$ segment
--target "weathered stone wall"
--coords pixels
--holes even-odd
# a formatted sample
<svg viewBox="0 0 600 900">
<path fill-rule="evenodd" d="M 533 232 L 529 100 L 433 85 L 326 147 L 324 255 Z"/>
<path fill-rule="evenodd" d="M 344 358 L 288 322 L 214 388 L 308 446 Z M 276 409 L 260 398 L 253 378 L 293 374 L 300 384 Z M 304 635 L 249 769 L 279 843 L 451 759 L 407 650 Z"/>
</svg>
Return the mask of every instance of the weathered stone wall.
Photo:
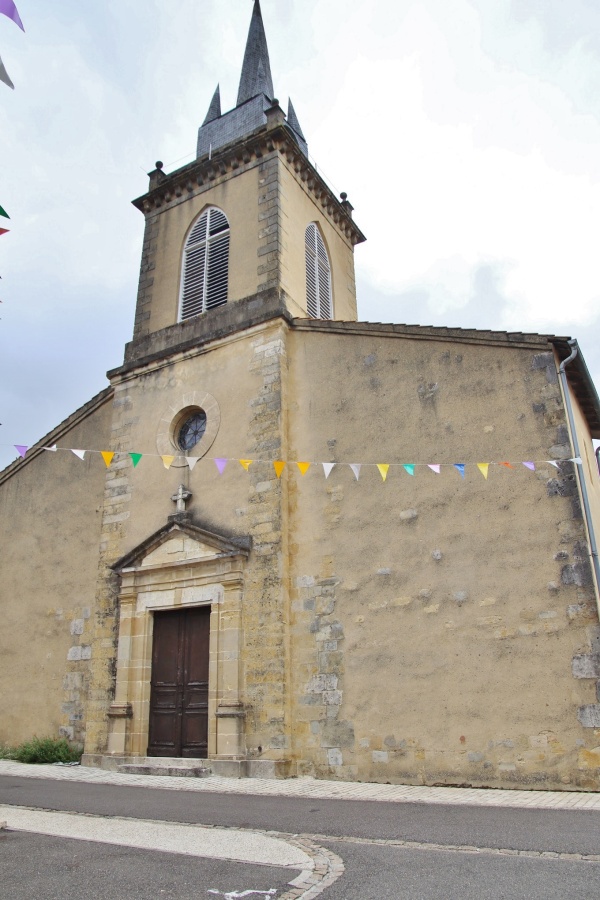
<svg viewBox="0 0 600 900">
<path fill-rule="evenodd" d="M 277 479 L 272 461 L 287 456 L 282 419 L 287 373 L 284 320 L 278 320 L 225 338 L 169 359 L 144 365 L 140 371 L 114 375 L 115 396 L 112 449 L 118 454 L 108 471 L 102 529 L 95 637 L 92 659 L 93 688 L 90 694 L 87 753 L 103 753 L 107 745 L 107 712 L 115 690 L 118 580 L 109 567 L 164 525 L 175 509 L 171 498 L 183 482 L 194 494 L 187 506 L 194 522 L 217 533 L 251 537 L 252 549 L 244 574 L 242 667 L 245 686 L 246 738 L 255 758 L 266 752 L 273 759 L 286 757 L 289 728 L 289 692 L 285 676 L 289 633 L 285 482 Z M 206 409 L 208 417 L 207 435 L 189 455 L 201 457 L 192 472 L 170 438 L 170 427 L 184 409 L 197 404 Z M 159 454 L 179 455 L 167 472 Z M 219 475 L 213 459 L 230 459 L 223 475 Z M 129 452 L 144 454 L 135 468 Z M 247 472 L 238 459 L 254 459 Z"/>
<path fill-rule="evenodd" d="M 28 451 L 26 457 L 0 473 L 0 599 L 3 617 L 0 632 L 0 743 L 14 744 L 35 736 L 62 736 L 81 743 L 85 736 L 85 716 L 94 611 L 94 590 L 106 464 L 98 453 L 88 453 L 83 461 L 71 453 L 69 448 L 108 449 L 109 441 L 111 404 L 108 392 L 91 401 L 47 437 L 42 445 L 64 448 L 53 452 L 43 450 L 40 444 Z"/>
<path fill-rule="evenodd" d="M 290 345 L 289 458 L 338 462 L 326 481 L 321 466 L 313 466 L 304 477 L 292 469 L 288 471 L 294 723 L 293 750 L 300 771 L 331 777 L 422 783 L 598 788 L 600 767 L 595 711 L 600 631 L 573 464 L 556 372 L 548 346 L 499 338 L 486 344 L 451 335 L 421 340 L 359 331 L 350 335 L 294 330 Z M 491 466 L 485 481 L 476 462 L 510 462 L 514 468 Z M 375 464 L 393 463 L 384 483 Z M 363 463 L 358 482 L 347 463 Z M 444 464 L 440 476 L 426 467 L 428 463 Z M 453 463 L 467 463 L 463 481 Z M 417 462 L 414 477 L 401 467 Z M 536 473 L 521 465 L 535 460 Z"/>
</svg>

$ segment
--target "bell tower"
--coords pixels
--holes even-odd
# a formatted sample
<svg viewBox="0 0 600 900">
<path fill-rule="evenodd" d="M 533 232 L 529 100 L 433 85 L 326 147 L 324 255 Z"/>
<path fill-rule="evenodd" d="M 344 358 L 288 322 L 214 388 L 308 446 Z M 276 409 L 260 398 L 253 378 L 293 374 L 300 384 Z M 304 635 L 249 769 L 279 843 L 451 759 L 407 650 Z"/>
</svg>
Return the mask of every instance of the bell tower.
<svg viewBox="0 0 600 900">
<path fill-rule="evenodd" d="M 254 323 L 257 317 L 282 313 L 289 317 L 357 320 L 353 250 L 365 238 L 352 219 L 352 207 L 343 193 L 338 200 L 309 159 L 307 143 L 290 99 L 286 116 L 276 99 L 259 0 L 255 0 L 235 107 L 222 114 L 220 90 L 218 85 L 198 134 L 196 160 L 167 175 L 160 161 L 151 173 L 148 193 L 134 201 L 146 222 L 133 340 L 126 349 L 126 362 L 146 356 L 159 342 L 161 353 L 192 338 L 200 342 L 205 325 L 213 332 L 221 320 L 234 318 L 238 328 Z"/>
</svg>

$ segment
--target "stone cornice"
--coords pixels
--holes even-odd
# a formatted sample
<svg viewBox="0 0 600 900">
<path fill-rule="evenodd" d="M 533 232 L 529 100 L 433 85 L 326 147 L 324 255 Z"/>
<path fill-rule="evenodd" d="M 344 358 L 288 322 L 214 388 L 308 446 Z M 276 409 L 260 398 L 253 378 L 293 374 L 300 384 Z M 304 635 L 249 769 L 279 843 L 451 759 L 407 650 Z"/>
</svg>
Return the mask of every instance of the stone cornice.
<svg viewBox="0 0 600 900">
<path fill-rule="evenodd" d="M 205 156 L 161 178 L 159 183 L 146 194 L 133 201 L 133 205 L 147 216 L 179 204 L 232 174 L 254 165 L 275 152 L 282 156 L 293 170 L 308 192 L 350 242 L 355 245 L 367 239 L 356 225 L 344 205 L 336 196 L 304 154 L 284 125 L 278 124 L 256 131 L 242 141 L 237 141 L 221 149 L 210 158 Z"/>
</svg>

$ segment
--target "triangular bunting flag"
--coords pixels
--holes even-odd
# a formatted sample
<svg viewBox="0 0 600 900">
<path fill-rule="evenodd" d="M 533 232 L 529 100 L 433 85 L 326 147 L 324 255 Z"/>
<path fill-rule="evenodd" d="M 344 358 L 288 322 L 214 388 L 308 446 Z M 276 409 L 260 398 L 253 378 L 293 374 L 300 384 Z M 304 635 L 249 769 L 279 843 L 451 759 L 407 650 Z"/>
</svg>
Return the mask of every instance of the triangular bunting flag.
<svg viewBox="0 0 600 900">
<path fill-rule="evenodd" d="M 534 462 L 523 462 L 523 465 L 532 471 L 536 471 L 536 467 Z"/>
<path fill-rule="evenodd" d="M 249 467 L 252 462 L 252 460 L 246 459 L 240 459 L 239 462 L 246 471 L 248 471 Z"/>
<path fill-rule="evenodd" d="M 413 464 L 406 464 L 402 466 L 408 474 L 412 476 L 416 475 L 415 474 L 415 465 Z"/>
<path fill-rule="evenodd" d="M 381 475 L 383 481 L 385 482 L 388 472 L 389 468 L 389 464 L 377 464 L 377 467 Z"/>
<path fill-rule="evenodd" d="M 2 235 L 8 233 L 9 233 L 9 229 L 1 228 L 0 229 L 0 235 Z"/>
<path fill-rule="evenodd" d="M 507 462 L 499 462 L 498 464 L 502 466 L 510 469 L 514 468 L 511 463 Z"/>
<path fill-rule="evenodd" d="M 21 457 L 25 457 L 28 447 L 24 445 L 13 445 Z"/>
<path fill-rule="evenodd" d="M 8 219 L 10 219 L 10 217 L 7 212 L 6 212 L 2 206 L 0 206 L 0 216 L 2 216 Z"/>
<path fill-rule="evenodd" d="M 573 459 L 572 457 L 569 461 L 575 464 L 581 465 L 583 464 L 582 461 L 581 457 L 574 457 Z"/>
<path fill-rule="evenodd" d="M 198 457 L 185 457 L 187 463 L 190 470 L 191 472 L 194 468 L 199 459 Z"/>
<path fill-rule="evenodd" d="M 86 451 L 85 450 L 77 449 L 72 449 L 72 453 L 82 460 L 84 459 Z"/>
<path fill-rule="evenodd" d="M 0 0 L 0 14 L 3 14 L 13 21 L 24 31 L 25 30 L 15 4 L 12 0 Z"/>
<path fill-rule="evenodd" d="M 168 470 L 176 457 L 173 455 L 161 455 L 161 457 L 164 467 Z"/>
<path fill-rule="evenodd" d="M 332 470 L 336 464 L 328 462 L 329 463 L 322 463 L 323 468 L 326 480 L 328 478 Z"/>
<path fill-rule="evenodd" d="M 14 90 L 14 85 L 8 74 L 4 65 L 0 58 L 0 80 L 4 83 L 9 87 Z"/>
<path fill-rule="evenodd" d="M 298 467 L 298 468 L 303 476 L 304 476 L 310 467 L 311 463 L 309 462 L 298 462 L 296 463 Z"/>
<path fill-rule="evenodd" d="M 548 460 L 547 463 L 551 465 L 557 469 L 559 469 L 559 465 L 558 462 L 552 460 Z"/>
<path fill-rule="evenodd" d="M 349 465 L 353 472 L 357 481 L 359 480 L 359 477 L 362 464 L 349 464 Z"/>
<path fill-rule="evenodd" d="M 53 452 L 57 452 L 57 445 L 54 445 L 50 447 L 45 447 L 42 449 Z"/>
<path fill-rule="evenodd" d="M 454 464 L 454 466 L 457 470 L 463 479 L 464 479 L 465 475 L 465 464 Z"/>
<path fill-rule="evenodd" d="M 285 461 L 277 460 L 273 462 L 273 464 L 277 477 L 280 478 L 286 464 Z"/>
<path fill-rule="evenodd" d="M 437 474 L 440 474 L 441 468 L 442 467 L 438 464 L 429 464 L 428 466 L 431 470 Z"/>
<path fill-rule="evenodd" d="M 101 455 L 104 461 L 107 468 L 109 467 L 116 453 L 109 451 L 101 451 Z"/>
<path fill-rule="evenodd" d="M 478 463 L 477 466 L 483 476 L 486 480 L 488 479 L 489 469 L 489 463 Z"/>
<path fill-rule="evenodd" d="M 226 458 L 217 458 L 213 460 L 220 474 L 222 475 L 224 471 L 228 461 Z"/>
<path fill-rule="evenodd" d="M 130 452 L 129 454 L 132 460 L 133 465 L 134 469 L 138 464 L 142 457 L 142 453 L 136 453 Z"/>
</svg>

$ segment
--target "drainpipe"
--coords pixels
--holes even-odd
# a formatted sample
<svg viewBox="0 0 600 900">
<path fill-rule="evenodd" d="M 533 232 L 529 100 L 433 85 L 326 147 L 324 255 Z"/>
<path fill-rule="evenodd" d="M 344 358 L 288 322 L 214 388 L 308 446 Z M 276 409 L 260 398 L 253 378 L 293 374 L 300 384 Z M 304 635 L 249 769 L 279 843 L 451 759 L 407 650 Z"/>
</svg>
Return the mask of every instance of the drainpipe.
<svg viewBox="0 0 600 900">
<path fill-rule="evenodd" d="M 590 552 L 594 569 L 596 584 L 596 595 L 598 610 L 600 615 L 600 564 L 586 481 L 581 472 L 579 464 L 575 463 L 579 487 L 584 509 L 584 513 L 589 539 Z M 566 371 L 566 366 L 574 360 L 578 352 L 578 345 L 576 340 L 568 340 L 569 345 L 572 349 L 571 355 L 562 362 L 559 367 L 559 374 L 568 417 L 574 453 L 575 457 L 581 458 L 579 444 L 574 419 Z M 595 455 L 598 461 L 600 448 L 598 448 Z"/>
</svg>

